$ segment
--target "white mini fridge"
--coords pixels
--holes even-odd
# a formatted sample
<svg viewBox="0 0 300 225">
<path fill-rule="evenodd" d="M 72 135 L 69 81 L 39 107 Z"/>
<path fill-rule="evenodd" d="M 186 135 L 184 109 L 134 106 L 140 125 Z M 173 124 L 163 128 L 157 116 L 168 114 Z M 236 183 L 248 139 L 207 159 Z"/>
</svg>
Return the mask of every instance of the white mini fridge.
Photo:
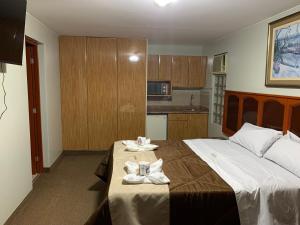
<svg viewBox="0 0 300 225">
<path fill-rule="evenodd" d="M 150 138 L 152 140 L 167 140 L 167 115 L 147 115 L 146 124 L 146 137 Z"/>
</svg>

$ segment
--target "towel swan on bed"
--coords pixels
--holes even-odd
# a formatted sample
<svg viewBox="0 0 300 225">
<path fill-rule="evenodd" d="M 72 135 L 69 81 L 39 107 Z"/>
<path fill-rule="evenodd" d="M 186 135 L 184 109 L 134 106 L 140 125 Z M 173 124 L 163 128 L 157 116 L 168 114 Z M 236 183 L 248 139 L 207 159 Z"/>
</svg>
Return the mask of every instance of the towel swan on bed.
<svg viewBox="0 0 300 225">
<path fill-rule="evenodd" d="M 156 184 L 158 185 L 171 183 L 168 177 L 164 174 L 162 170 L 163 161 L 164 160 L 160 159 L 159 160 L 151 164 L 150 165 L 150 171 L 149 175 L 144 176 L 140 176 L 138 173 L 139 169 L 139 164 L 135 162 L 129 161 L 125 162 L 125 167 L 128 174 L 124 176 L 123 181 L 127 184 Z"/>
</svg>

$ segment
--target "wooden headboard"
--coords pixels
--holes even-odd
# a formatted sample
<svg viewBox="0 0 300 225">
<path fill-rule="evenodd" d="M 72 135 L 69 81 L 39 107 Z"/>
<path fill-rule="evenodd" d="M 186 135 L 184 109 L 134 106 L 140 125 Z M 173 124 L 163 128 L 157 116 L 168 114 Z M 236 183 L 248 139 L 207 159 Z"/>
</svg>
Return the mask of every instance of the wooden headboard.
<svg viewBox="0 0 300 225">
<path fill-rule="evenodd" d="M 251 93 L 231 91 L 225 91 L 223 122 L 223 133 L 229 136 L 233 135 L 246 122 L 248 122 L 259 126 L 281 130 L 285 133 L 289 130 L 299 136 L 300 136 L 300 97 L 295 97 L 274 95 Z"/>
</svg>

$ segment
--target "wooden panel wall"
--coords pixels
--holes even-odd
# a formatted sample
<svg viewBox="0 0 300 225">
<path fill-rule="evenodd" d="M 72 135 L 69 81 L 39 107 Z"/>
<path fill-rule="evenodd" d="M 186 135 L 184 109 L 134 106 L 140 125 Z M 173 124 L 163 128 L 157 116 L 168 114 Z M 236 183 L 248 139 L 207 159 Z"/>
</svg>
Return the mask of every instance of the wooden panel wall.
<svg viewBox="0 0 300 225">
<path fill-rule="evenodd" d="M 147 41 L 143 40 L 123 39 L 118 39 L 118 87 L 118 139 L 135 139 L 139 136 L 144 136 L 145 134 L 146 104 L 146 63 L 147 57 L 146 55 Z M 140 58 L 138 62 L 129 62 L 129 56 L 133 54 L 137 54 Z"/>
<path fill-rule="evenodd" d="M 88 138 L 87 115 L 87 83 L 85 69 L 86 37 L 60 37 L 60 60 L 61 82 L 62 119 L 63 148 L 63 150 L 79 150 L 88 149 Z"/>
<path fill-rule="evenodd" d="M 117 108 L 117 65 L 117 40 L 113 38 L 87 38 L 87 65 L 86 69 L 87 73 L 88 99 L 88 123 L 89 145 L 89 150 L 105 150 L 110 148 L 113 142 L 117 140 L 117 115 L 118 117 Z"/>
</svg>

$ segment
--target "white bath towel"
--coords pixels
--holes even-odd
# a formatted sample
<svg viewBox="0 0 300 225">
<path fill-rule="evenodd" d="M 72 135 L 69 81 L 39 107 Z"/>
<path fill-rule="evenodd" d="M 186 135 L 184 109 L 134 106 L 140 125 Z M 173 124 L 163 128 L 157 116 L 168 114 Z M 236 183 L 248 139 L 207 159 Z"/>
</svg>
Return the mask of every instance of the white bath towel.
<svg viewBox="0 0 300 225">
<path fill-rule="evenodd" d="M 148 143 L 144 145 L 140 145 L 136 143 L 138 142 L 131 140 L 125 140 L 127 141 L 122 141 L 122 142 L 126 147 L 126 149 L 124 150 L 129 151 L 135 152 L 144 151 L 152 151 L 158 148 L 159 146 L 152 144 L 150 144 L 150 140 L 149 142 L 148 140 L 149 143 Z"/>
<path fill-rule="evenodd" d="M 163 160 L 159 158 L 159 160 L 151 164 L 150 165 L 150 174 L 146 176 L 142 176 L 138 175 L 139 170 L 139 166 L 138 163 L 129 161 L 128 160 L 125 164 L 127 173 L 128 173 L 123 179 L 124 182 L 128 184 L 167 184 L 171 182 L 168 178 L 162 171 Z"/>
<path fill-rule="evenodd" d="M 159 185 L 166 184 L 170 183 L 170 181 L 166 175 L 162 172 L 158 172 L 154 173 L 150 173 L 149 175 L 145 176 L 141 176 L 134 174 L 130 174 L 126 175 L 123 179 L 124 182 L 128 184 L 154 184 Z"/>
</svg>

